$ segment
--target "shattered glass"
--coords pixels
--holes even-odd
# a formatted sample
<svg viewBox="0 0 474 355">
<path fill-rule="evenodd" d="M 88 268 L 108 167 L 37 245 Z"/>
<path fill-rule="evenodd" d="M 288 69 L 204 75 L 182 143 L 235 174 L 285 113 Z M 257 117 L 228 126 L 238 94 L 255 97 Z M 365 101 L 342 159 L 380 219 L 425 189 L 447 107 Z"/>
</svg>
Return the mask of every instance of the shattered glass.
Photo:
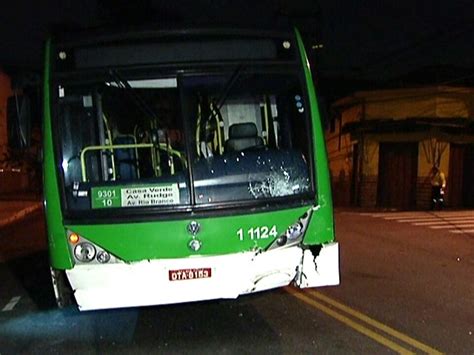
<svg viewBox="0 0 474 355">
<path fill-rule="evenodd" d="M 257 164 L 270 166 L 270 172 L 262 178 L 261 174 L 252 174 L 249 179 L 248 189 L 251 195 L 256 199 L 261 198 L 278 197 L 299 194 L 309 191 L 310 185 L 309 177 L 301 172 L 301 170 L 291 166 L 285 166 L 283 163 L 277 167 L 273 166 L 271 160 L 266 161 L 259 159 Z"/>
<path fill-rule="evenodd" d="M 246 200 L 298 195 L 309 192 L 311 188 L 309 170 L 303 155 L 296 150 L 261 149 L 252 151 L 227 154 L 223 157 L 215 157 L 209 160 L 201 161 L 194 166 L 194 173 L 197 202 L 202 203 L 221 201 L 227 201 Z"/>
</svg>

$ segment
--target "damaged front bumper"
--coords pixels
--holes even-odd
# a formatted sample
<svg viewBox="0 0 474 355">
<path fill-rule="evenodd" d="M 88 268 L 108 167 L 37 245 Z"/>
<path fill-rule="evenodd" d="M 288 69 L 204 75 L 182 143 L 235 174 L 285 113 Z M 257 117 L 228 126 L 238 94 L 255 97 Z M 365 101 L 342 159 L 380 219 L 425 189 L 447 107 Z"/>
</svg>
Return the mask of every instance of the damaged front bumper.
<svg viewBox="0 0 474 355">
<path fill-rule="evenodd" d="M 339 284 L 339 252 L 337 242 L 322 245 L 318 253 L 297 245 L 264 251 L 239 253 L 219 256 L 156 260 L 128 263 L 78 265 L 66 272 L 80 310 L 87 310 L 167 304 L 223 298 L 236 298 L 241 295 L 284 286 L 292 282 L 300 288 L 333 285 Z M 191 270 L 192 278 L 180 279 L 171 276 L 177 270 Z M 210 270 L 202 274 L 197 270 Z"/>
</svg>

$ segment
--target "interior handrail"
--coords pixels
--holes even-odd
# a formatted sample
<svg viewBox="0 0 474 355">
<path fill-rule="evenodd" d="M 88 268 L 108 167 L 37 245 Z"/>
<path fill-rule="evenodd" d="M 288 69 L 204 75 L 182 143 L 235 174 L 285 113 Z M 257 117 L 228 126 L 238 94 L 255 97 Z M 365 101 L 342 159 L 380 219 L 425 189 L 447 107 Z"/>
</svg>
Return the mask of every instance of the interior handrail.
<svg viewBox="0 0 474 355">
<path fill-rule="evenodd" d="M 151 143 L 139 143 L 137 144 L 113 144 L 89 146 L 83 148 L 80 154 L 81 166 L 82 182 L 87 182 L 86 162 L 85 159 L 86 153 L 92 151 L 103 150 L 107 150 L 112 151 L 116 149 L 142 149 L 146 148 L 153 149 L 158 145 Z M 186 166 L 186 160 L 181 152 L 169 147 L 167 144 L 161 143 L 158 146 L 158 149 L 165 151 L 171 154 L 177 156 Z"/>
</svg>

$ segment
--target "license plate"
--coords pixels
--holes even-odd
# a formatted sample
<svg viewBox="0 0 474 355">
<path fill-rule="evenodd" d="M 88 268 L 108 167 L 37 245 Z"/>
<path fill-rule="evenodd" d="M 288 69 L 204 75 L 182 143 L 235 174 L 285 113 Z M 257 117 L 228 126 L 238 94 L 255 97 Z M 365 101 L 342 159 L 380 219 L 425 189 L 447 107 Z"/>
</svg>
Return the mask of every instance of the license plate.
<svg viewBox="0 0 474 355">
<path fill-rule="evenodd" d="M 212 268 L 194 268 L 192 269 L 187 269 L 169 270 L 169 280 L 172 281 L 190 280 L 197 279 L 209 278 L 212 276 L 211 269 Z"/>
</svg>

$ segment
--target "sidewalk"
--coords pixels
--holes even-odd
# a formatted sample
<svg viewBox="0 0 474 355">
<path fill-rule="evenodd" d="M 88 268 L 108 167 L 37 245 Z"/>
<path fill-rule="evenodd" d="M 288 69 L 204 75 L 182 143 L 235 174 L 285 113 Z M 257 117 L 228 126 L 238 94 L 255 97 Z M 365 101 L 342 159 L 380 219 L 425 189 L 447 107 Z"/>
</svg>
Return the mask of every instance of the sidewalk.
<svg viewBox="0 0 474 355">
<path fill-rule="evenodd" d="M 5 227 L 20 220 L 37 211 L 42 209 L 43 203 L 39 200 L 0 200 L 0 229 Z"/>
</svg>

